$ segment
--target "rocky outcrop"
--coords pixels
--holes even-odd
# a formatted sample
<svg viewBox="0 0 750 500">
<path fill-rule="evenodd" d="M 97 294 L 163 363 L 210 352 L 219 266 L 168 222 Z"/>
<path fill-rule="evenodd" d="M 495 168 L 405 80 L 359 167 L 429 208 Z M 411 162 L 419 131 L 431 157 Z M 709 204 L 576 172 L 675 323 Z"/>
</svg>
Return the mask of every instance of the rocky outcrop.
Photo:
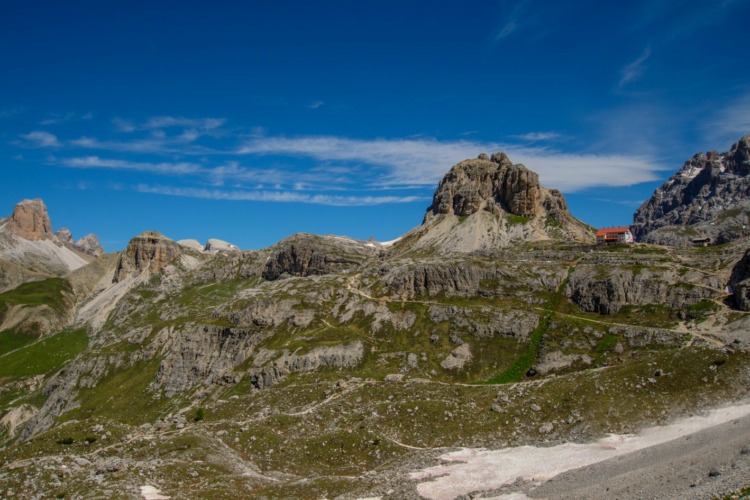
<svg viewBox="0 0 750 500">
<path fill-rule="evenodd" d="M 201 244 L 198 240 L 192 239 L 186 239 L 177 241 L 178 245 L 185 247 L 198 252 L 214 255 L 220 252 L 241 252 L 240 248 L 233 244 L 222 240 L 212 238 L 207 241 L 205 245 Z"/>
<path fill-rule="evenodd" d="M 26 199 L 15 205 L 13 214 L 6 220 L 5 225 L 10 232 L 25 239 L 33 241 L 45 239 L 50 239 L 53 237 L 51 221 L 48 215 L 46 206 L 41 199 Z"/>
<path fill-rule="evenodd" d="M 5 219 L 0 219 L 0 291 L 11 289 L 25 281 L 53 276 L 62 276 L 87 264 L 96 253 L 93 246 L 85 248 L 76 246 L 69 230 L 63 228 L 52 234 L 52 225 L 45 205 L 41 199 L 23 200 L 15 206 L 13 214 Z"/>
<path fill-rule="evenodd" d="M 70 230 L 66 228 L 61 228 L 54 232 L 56 240 L 67 247 L 93 257 L 97 257 L 103 254 L 104 250 L 97 236 L 93 234 L 90 234 L 74 242 L 72 234 Z"/>
<path fill-rule="evenodd" d="M 508 213 L 531 218 L 539 213 L 542 193 L 537 174 L 520 164 L 514 165 L 503 152 L 492 155 L 490 160 L 479 158 L 475 160 L 467 160 L 454 166 L 441 181 L 434 195 L 432 204 L 428 209 L 428 216 L 449 213 L 459 216 L 468 216 L 480 210 L 495 212 L 502 210 Z"/>
<path fill-rule="evenodd" d="M 733 268 L 730 280 L 730 286 L 733 292 L 732 298 L 735 306 L 739 309 L 745 311 L 750 311 L 750 250 L 747 250 L 743 257 Z"/>
<path fill-rule="evenodd" d="M 220 252 L 237 252 L 241 250 L 237 246 L 225 241 L 217 239 L 209 239 L 205 246 L 205 251 L 214 254 Z"/>
<path fill-rule="evenodd" d="M 17 431 L 27 422 L 37 415 L 38 409 L 32 405 L 26 404 L 19 405 L 21 406 L 13 408 L 4 415 L 0 421 L 0 427 L 5 428 L 6 431 L 9 437 L 14 437 Z"/>
<path fill-rule="evenodd" d="M 104 250 L 97 236 L 93 234 L 89 234 L 75 242 L 76 249 L 90 256 L 97 257 L 103 254 Z"/>
<path fill-rule="evenodd" d="M 425 222 L 440 214 L 451 214 L 462 217 L 471 215 L 482 210 L 498 214 L 504 213 L 529 218 L 544 214 L 549 216 L 558 223 L 567 224 L 572 222 L 564 197 L 558 190 L 545 189 L 540 185 L 538 175 L 521 164 L 513 164 L 504 152 L 500 152 L 487 159 L 487 155 L 481 155 L 477 159 L 464 161 L 452 167 L 441 181 L 434 195 L 432 204 L 428 209 Z"/>
<path fill-rule="evenodd" d="M 350 270 L 355 268 L 377 253 L 376 246 L 348 238 L 331 236 L 319 236 L 307 234 L 297 234 L 282 241 L 274 247 L 263 272 L 263 279 L 272 280 L 287 276 L 305 276 L 322 275 Z"/>
<path fill-rule="evenodd" d="M 199 383 L 208 385 L 224 382 L 236 382 L 240 377 L 231 374 L 232 370 L 250 356 L 258 337 L 248 330 L 204 325 L 187 325 L 178 331 L 171 328 L 163 330 L 155 342 L 163 346 L 161 350 L 165 354 L 151 388 L 164 390 L 165 395 L 170 396 L 190 388 Z"/>
<path fill-rule="evenodd" d="M 605 314 L 615 314 L 627 305 L 640 305 L 657 304 L 664 305 L 676 311 L 705 299 L 714 298 L 718 293 L 708 287 L 696 286 L 690 283 L 681 283 L 678 274 L 668 269 L 644 267 L 637 265 L 610 265 L 578 265 L 570 277 L 564 291 L 566 295 L 584 311 Z"/>
<path fill-rule="evenodd" d="M 555 291 L 566 276 L 563 269 L 539 266 L 534 274 L 525 273 L 517 266 L 488 267 L 465 261 L 442 261 L 437 262 L 424 262 L 416 264 L 389 264 L 381 266 L 379 270 L 380 278 L 390 294 L 405 298 L 413 298 L 421 296 L 435 296 L 441 294 L 448 296 L 511 296 L 531 290 Z"/>
<path fill-rule="evenodd" d="M 61 243 L 69 247 L 74 245 L 74 242 L 72 234 L 70 230 L 64 227 L 57 229 L 54 234 L 57 240 Z"/>
<path fill-rule="evenodd" d="M 632 230 L 637 241 L 678 246 L 688 246 L 693 238 L 710 237 L 714 243 L 725 243 L 750 235 L 750 135 L 742 138 L 728 152 L 720 154 L 715 151 L 696 154 L 675 174 L 663 185 L 635 212 Z"/>
<path fill-rule="evenodd" d="M 441 181 L 434 195 L 432 204 L 428 209 L 421 226 L 406 234 L 395 247 L 402 249 L 436 251 L 442 254 L 474 252 L 512 246 L 523 242 L 552 240 L 587 243 L 593 243 L 594 239 L 592 229 L 570 215 L 563 195 L 557 190 L 544 188 L 540 185 L 538 175 L 521 164 L 513 164 L 504 153 L 495 153 L 491 158 L 484 154 L 473 160 L 467 160 L 454 165 Z"/>
<path fill-rule="evenodd" d="M 356 367 L 361 361 L 364 353 L 364 347 L 362 341 L 355 341 L 350 343 L 330 346 L 321 346 L 311 347 L 307 353 L 269 350 L 261 350 L 255 358 L 254 363 L 255 370 L 251 373 L 251 383 L 257 388 L 261 389 L 270 387 L 278 383 L 291 373 L 313 371 L 323 367 L 336 368 Z"/>
<path fill-rule="evenodd" d="M 155 272 L 164 268 L 172 262 L 180 253 L 180 247 L 172 240 L 155 231 L 147 231 L 132 239 L 120 257 L 113 281 L 117 283 L 129 276 L 139 274 L 144 271 Z"/>
</svg>

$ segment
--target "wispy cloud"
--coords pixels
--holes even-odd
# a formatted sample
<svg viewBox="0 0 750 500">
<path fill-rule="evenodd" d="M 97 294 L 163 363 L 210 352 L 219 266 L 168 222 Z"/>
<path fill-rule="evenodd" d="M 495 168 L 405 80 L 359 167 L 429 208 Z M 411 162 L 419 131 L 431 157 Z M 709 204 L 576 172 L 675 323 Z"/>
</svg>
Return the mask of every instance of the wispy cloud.
<svg viewBox="0 0 750 500">
<path fill-rule="evenodd" d="M 53 148 L 60 147 L 61 144 L 57 137 L 53 134 L 45 131 L 33 131 L 27 134 L 22 134 L 20 137 L 25 140 L 27 146 L 46 148 Z"/>
<path fill-rule="evenodd" d="M 515 139 L 532 142 L 541 141 L 552 141 L 557 140 L 563 138 L 562 134 L 555 132 L 531 132 L 526 134 L 516 135 L 510 136 Z"/>
<path fill-rule="evenodd" d="M 657 172 L 664 169 L 649 158 L 635 155 L 580 154 L 562 153 L 553 149 L 497 143 L 483 143 L 471 141 L 440 142 L 433 139 L 382 139 L 364 140 L 325 136 L 295 138 L 265 137 L 252 139 L 238 150 L 238 154 L 261 155 L 286 155 L 312 158 L 319 161 L 337 161 L 369 164 L 382 167 L 380 173 L 373 172 L 369 184 L 393 187 L 404 185 L 435 185 L 450 165 L 467 158 L 475 157 L 480 152 L 505 150 L 513 161 L 524 163 L 539 173 L 541 178 L 547 185 L 569 191 L 574 191 L 596 186 L 627 186 L 658 179 Z"/>
<path fill-rule="evenodd" d="M 710 142 L 717 145 L 726 144 L 727 146 L 741 137 L 750 134 L 750 92 L 749 92 L 729 102 L 717 111 L 713 117 L 703 122 L 704 132 Z"/>
<path fill-rule="evenodd" d="M 183 162 L 179 163 L 165 163 L 136 162 L 116 159 L 107 159 L 96 156 L 87 156 L 83 157 L 65 158 L 58 161 L 52 160 L 66 167 L 85 169 L 103 169 L 126 170 L 146 172 L 161 174 L 181 175 L 196 174 L 202 173 L 205 169 L 199 165 L 192 163 Z"/>
<path fill-rule="evenodd" d="M 151 131 L 157 129 L 162 129 L 179 128 L 205 132 L 215 130 L 221 127 L 226 123 L 226 119 L 222 118 L 193 118 L 169 116 L 158 116 L 149 118 L 145 121 L 140 123 L 117 117 L 111 120 L 117 131 L 126 133 L 130 133 L 138 131 Z"/>
<path fill-rule="evenodd" d="M 638 19 L 632 27 L 633 31 L 645 31 L 651 35 L 655 34 L 660 35 L 664 42 L 671 42 L 692 35 L 698 31 L 723 22 L 730 15 L 734 9 L 748 0 L 725 0 L 713 2 L 708 2 L 692 0 L 674 0 L 672 1 L 648 1 L 640 3 L 641 8 L 638 14 Z"/>
<path fill-rule="evenodd" d="M 255 187 L 265 185 L 275 185 L 282 189 L 286 187 L 291 189 L 324 190 L 332 191 L 344 189 L 345 185 L 354 184 L 354 178 L 345 174 L 353 172 L 351 170 L 341 171 L 325 168 L 313 168 L 308 171 L 296 171 L 255 167 L 243 167 L 236 161 L 228 161 L 219 165 L 208 165 L 192 162 L 145 162 L 101 157 L 93 155 L 63 158 L 51 157 L 47 158 L 48 163 L 67 168 L 129 171 L 164 176 L 191 177 L 201 183 L 221 186 L 228 182 L 234 185 L 251 185 Z"/>
<path fill-rule="evenodd" d="M 18 108 L 4 109 L 0 110 L 0 118 L 6 118 L 20 114 L 24 112 L 24 109 L 20 107 L 16 107 Z"/>
<path fill-rule="evenodd" d="M 645 70 L 645 63 L 651 55 L 651 49 L 649 44 L 636 60 L 626 65 L 621 70 L 621 76 L 618 85 L 619 88 L 623 88 L 630 83 L 639 79 L 643 74 Z"/>
<path fill-rule="evenodd" d="M 307 106 L 307 107 L 311 109 L 317 109 L 321 108 L 324 104 L 324 101 L 317 100 L 312 102 Z"/>
<path fill-rule="evenodd" d="M 137 128 L 133 122 L 116 117 L 111 120 L 115 128 L 119 132 L 123 132 L 128 133 L 133 132 L 137 130 Z"/>
<path fill-rule="evenodd" d="M 260 190 L 254 191 L 220 190 L 216 189 L 188 188 L 140 184 L 136 188 L 137 192 L 162 195 L 219 200 L 252 201 L 313 204 L 335 206 L 367 206 L 400 203 L 408 203 L 427 200 L 427 197 L 419 196 L 343 196 L 323 194 L 309 194 L 296 191 L 272 191 Z"/>
<path fill-rule="evenodd" d="M 55 113 L 51 114 L 46 118 L 40 121 L 39 124 L 46 126 L 69 122 L 76 120 L 89 120 L 93 119 L 94 115 L 93 113 L 89 112 L 83 114 L 72 112 L 65 113 Z"/>
<path fill-rule="evenodd" d="M 201 118 L 197 119 L 181 117 L 165 116 L 159 116 L 148 119 L 141 127 L 145 129 L 181 127 L 182 128 L 191 128 L 203 130 L 212 130 L 220 127 L 226 123 L 226 120 L 222 118 Z"/>
<path fill-rule="evenodd" d="M 194 143 L 201 135 L 188 130 L 177 136 L 168 137 L 165 133 L 155 131 L 144 138 L 125 140 L 101 140 L 96 138 L 84 136 L 77 139 L 70 140 L 66 144 L 73 147 L 106 151 L 132 153 L 180 154 L 189 155 L 198 155 L 215 153 L 215 151 L 203 146 Z"/>
<path fill-rule="evenodd" d="M 528 20 L 525 16 L 525 10 L 529 0 L 525 0 L 514 4 L 512 9 L 504 14 L 493 35 L 492 40 L 492 44 L 498 44 L 503 40 L 518 32 L 519 30 Z"/>
</svg>

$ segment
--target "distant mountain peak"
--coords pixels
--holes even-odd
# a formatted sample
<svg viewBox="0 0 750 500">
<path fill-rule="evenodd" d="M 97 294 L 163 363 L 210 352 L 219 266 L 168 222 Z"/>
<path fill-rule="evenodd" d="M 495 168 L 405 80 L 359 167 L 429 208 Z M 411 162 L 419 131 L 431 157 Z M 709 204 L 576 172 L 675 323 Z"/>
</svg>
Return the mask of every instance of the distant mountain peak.
<svg viewBox="0 0 750 500">
<path fill-rule="evenodd" d="M 45 239 L 51 239 L 53 236 L 51 223 L 46 206 L 41 199 L 25 199 L 15 205 L 13 213 L 7 220 L 5 225 L 7 229 L 14 234 L 30 241 L 35 241 Z"/>
<path fill-rule="evenodd" d="M 713 151 L 695 154 L 635 212 L 632 228 L 637 241 L 675 245 L 686 245 L 694 237 L 710 237 L 714 242 L 723 243 L 750 235 L 750 143 L 750 134 L 741 138 L 728 152 L 720 153 Z"/>
</svg>

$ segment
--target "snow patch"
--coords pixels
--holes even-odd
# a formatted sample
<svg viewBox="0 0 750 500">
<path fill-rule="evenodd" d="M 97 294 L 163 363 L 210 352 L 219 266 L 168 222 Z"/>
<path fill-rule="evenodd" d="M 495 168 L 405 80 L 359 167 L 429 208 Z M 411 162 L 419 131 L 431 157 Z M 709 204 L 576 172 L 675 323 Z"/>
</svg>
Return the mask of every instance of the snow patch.
<svg viewBox="0 0 750 500">
<path fill-rule="evenodd" d="M 635 435 L 611 435 L 592 443 L 584 444 L 568 443 L 551 447 L 525 446 L 495 450 L 465 448 L 441 456 L 440 459 L 449 463 L 428 468 L 412 473 L 411 478 L 421 482 L 417 486 L 418 493 L 425 498 L 440 500 L 449 499 L 475 491 L 496 489 L 514 483 L 518 477 L 532 481 L 546 481 L 564 472 L 593 464 L 652 446 L 662 444 L 685 436 L 750 414 L 750 403 L 711 411 L 707 415 L 684 418 L 670 425 L 648 428 Z M 502 496 L 498 498 L 515 498 L 510 496 Z"/>
<path fill-rule="evenodd" d="M 389 247 L 393 245 L 402 239 L 402 237 L 398 237 L 398 238 L 391 240 L 383 242 L 380 242 L 379 244 L 384 247 Z"/>
<path fill-rule="evenodd" d="M 688 179 L 692 179 L 694 178 L 701 172 L 702 168 L 695 166 L 691 166 L 690 168 L 681 172 L 681 176 L 684 178 Z"/>
<path fill-rule="evenodd" d="M 145 485 L 140 487 L 141 492 L 141 496 L 146 500 L 161 500 L 168 499 L 171 497 L 162 495 L 160 491 L 156 487 L 149 485 Z"/>
</svg>

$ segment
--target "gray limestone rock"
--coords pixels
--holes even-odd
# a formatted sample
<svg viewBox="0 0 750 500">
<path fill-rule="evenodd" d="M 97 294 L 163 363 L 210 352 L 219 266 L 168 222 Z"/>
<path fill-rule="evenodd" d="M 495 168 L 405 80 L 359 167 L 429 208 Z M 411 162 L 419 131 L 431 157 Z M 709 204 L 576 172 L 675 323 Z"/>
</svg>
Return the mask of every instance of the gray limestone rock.
<svg viewBox="0 0 750 500">
<path fill-rule="evenodd" d="M 155 231 L 147 231 L 132 239 L 121 256 L 112 282 L 117 283 L 129 276 L 139 274 L 144 271 L 153 272 L 159 271 L 171 263 L 181 252 L 180 247 L 172 240 Z"/>
<path fill-rule="evenodd" d="M 342 344 L 330 346 L 320 346 L 312 347 L 305 353 L 284 351 L 261 350 L 255 358 L 254 363 L 255 369 L 251 374 L 251 382 L 257 388 L 261 389 L 271 387 L 280 381 L 290 373 L 312 371 L 322 367 L 330 367 L 334 368 L 353 367 L 360 363 L 364 354 L 364 347 L 362 341 L 355 341 L 348 344 Z"/>
<path fill-rule="evenodd" d="M 349 270 L 356 268 L 369 258 L 376 255 L 377 251 L 374 245 L 347 238 L 331 236 L 319 236 L 307 234 L 298 234 L 281 241 L 274 247 L 262 274 L 265 279 L 274 280 L 284 276 L 305 276 L 322 275 Z"/>
<path fill-rule="evenodd" d="M 714 243 L 724 243 L 750 235 L 750 135 L 742 138 L 728 152 L 720 154 L 716 152 L 698 153 L 685 163 L 683 167 L 653 194 L 634 214 L 634 222 L 631 228 L 637 241 L 678 246 L 688 246 L 693 238 L 710 237 Z"/>
<path fill-rule="evenodd" d="M 733 301 L 736 308 L 745 311 L 750 311 L 750 248 L 733 268 L 730 280 L 730 286 L 733 292 Z"/>
</svg>

